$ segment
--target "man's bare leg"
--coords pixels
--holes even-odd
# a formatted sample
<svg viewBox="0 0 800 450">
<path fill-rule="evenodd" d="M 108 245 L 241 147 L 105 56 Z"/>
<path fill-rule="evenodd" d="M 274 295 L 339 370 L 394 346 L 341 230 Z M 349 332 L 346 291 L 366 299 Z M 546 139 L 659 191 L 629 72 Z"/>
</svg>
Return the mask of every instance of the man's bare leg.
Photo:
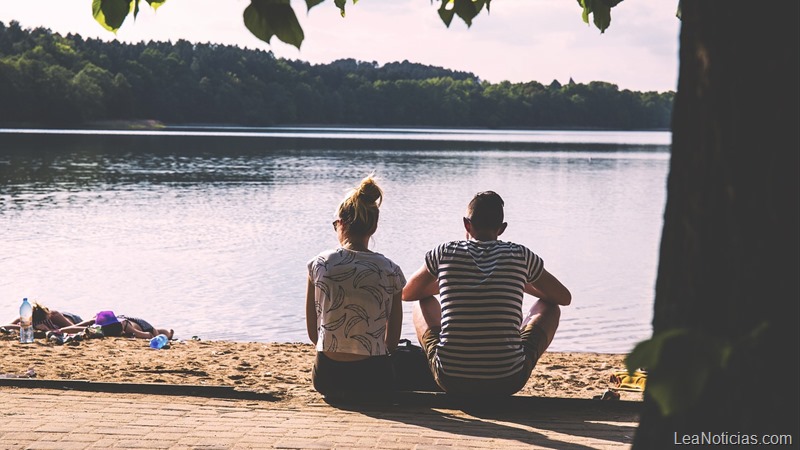
<svg viewBox="0 0 800 450">
<path fill-rule="evenodd" d="M 412 316 L 417 337 L 421 346 L 424 334 L 430 329 L 436 327 L 441 328 L 441 306 L 435 296 L 430 296 L 413 303 Z"/>
<path fill-rule="evenodd" d="M 538 328 L 542 330 L 546 337 L 546 341 L 540 343 L 539 354 L 543 354 L 552 341 L 558 327 L 561 313 L 559 305 L 541 300 L 537 300 L 531 308 L 528 315 L 522 323 L 521 329 L 532 323 Z"/>
</svg>

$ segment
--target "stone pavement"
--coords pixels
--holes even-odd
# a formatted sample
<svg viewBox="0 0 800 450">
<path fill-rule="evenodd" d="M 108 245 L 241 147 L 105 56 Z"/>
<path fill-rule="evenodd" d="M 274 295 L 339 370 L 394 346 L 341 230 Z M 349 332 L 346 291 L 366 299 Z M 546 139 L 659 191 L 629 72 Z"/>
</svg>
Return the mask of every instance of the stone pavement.
<svg viewBox="0 0 800 450">
<path fill-rule="evenodd" d="M 436 401 L 422 401 L 397 404 L 332 406 L 323 401 L 301 406 L 288 406 L 268 400 L 104 392 L 1 386 L 0 392 L 0 449 L 241 449 L 264 448 L 303 449 L 367 449 L 479 449 L 483 448 L 606 449 L 629 448 L 637 425 L 637 405 L 626 402 L 603 402 L 587 400 L 521 398 L 513 408 L 454 408 Z"/>
</svg>

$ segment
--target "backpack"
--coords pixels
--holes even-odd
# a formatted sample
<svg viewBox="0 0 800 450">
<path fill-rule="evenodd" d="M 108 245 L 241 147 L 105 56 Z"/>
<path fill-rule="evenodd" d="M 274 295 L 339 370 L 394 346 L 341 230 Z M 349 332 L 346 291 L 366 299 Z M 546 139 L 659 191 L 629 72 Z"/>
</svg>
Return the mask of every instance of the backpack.
<svg viewBox="0 0 800 450">
<path fill-rule="evenodd" d="M 395 390 L 402 391 L 417 391 L 440 392 L 443 390 L 436 383 L 430 370 L 428 361 L 424 351 L 421 347 L 411 343 L 408 339 L 401 339 L 396 349 L 390 354 L 390 358 L 395 374 Z"/>
</svg>

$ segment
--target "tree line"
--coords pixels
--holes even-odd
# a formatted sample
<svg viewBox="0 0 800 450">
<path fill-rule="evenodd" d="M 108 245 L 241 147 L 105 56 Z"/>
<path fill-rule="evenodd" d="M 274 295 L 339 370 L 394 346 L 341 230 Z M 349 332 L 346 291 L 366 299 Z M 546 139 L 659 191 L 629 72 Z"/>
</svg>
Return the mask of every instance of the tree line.
<svg viewBox="0 0 800 450">
<path fill-rule="evenodd" d="M 152 119 L 172 124 L 206 123 L 260 126 L 283 125 L 430 126 L 441 127 L 530 128 L 667 129 L 670 125 L 674 92 L 638 92 L 619 89 L 616 85 L 599 81 L 562 84 L 555 80 L 547 85 L 535 81 L 520 83 L 483 81 L 471 73 L 403 61 L 385 64 L 345 59 L 322 65 L 275 57 L 271 52 L 207 43 L 191 43 L 187 41 L 127 44 L 83 38 L 75 33 L 62 36 L 45 28 L 25 29 L 13 20 L 8 26 L 0 21 L 0 123 L 10 125 L 76 126 L 90 121 Z"/>
</svg>

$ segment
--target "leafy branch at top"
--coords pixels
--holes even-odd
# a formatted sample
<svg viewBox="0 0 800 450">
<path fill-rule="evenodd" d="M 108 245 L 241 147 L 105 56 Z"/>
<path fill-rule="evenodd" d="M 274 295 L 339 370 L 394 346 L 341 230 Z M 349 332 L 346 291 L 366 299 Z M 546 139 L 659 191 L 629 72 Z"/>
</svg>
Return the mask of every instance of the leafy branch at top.
<svg viewBox="0 0 800 450">
<path fill-rule="evenodd" d="M 304 39 L 304 33 L 289 0 L 252 0 L 243 13 L 244 24 L 251 33 L 259 39 L 269 44 L 273 36 L 299 49 Z M 115 32 L 120 28 L 127 17 L 131 14 L 136 18 L 141 0 L 93 0 L 92 7 L 93 17 L 107 30 Z M 439 0 L 441 4 L 437 13 L 448 28 L 456 15 L 470 27 L 472 22 L 484 9 L 489 12 L 490 0 Z M 610 24 L 610 9 L 623 0 L 577 0 L 583 10 L 582 19 L 588 24 L 591 13 L 595 26 L 603 32 Z M 334 0 L 334 4 L 340 11 L 341 16 L 345 17 L 345 7 L 347 0 Z M 307 11 L 326 0 L 305 0 Z M 155 9 L 164 4 L 167 0 L 144 0 Z M 354 5 L 358 0 L 351 0 Z"/>
</svg>

